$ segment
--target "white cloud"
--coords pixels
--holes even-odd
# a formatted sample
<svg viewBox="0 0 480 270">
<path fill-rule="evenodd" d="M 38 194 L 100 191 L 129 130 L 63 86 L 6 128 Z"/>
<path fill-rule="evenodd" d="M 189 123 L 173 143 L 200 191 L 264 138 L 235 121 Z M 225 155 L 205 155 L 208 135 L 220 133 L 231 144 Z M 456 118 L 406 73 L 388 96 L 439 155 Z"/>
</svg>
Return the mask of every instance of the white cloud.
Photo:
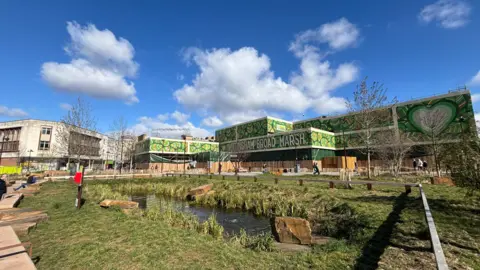
<svg viewBox="0 0 480 270">
<path fill-rule="evenodd" d="M 181 125 L 175 124 L 169 124 L 154 118 L 143 116 L 138 119 L 138 123 L 130 128 L 136 135 L 145 134 L 152 135 L 151 133 L 157 129 L 169 129 L 164 131 L 157 130 L 158 134 L 153 134 L 160 137 L 169 138 L 174 138 L 179 139 L 182 134 L 189 133 L 195 137 L 202 137 L 211 136 L 212 133 L 205 129 L 200 128 L 195 126 L 190 122 Z"/>
<path fill-rule="evenodd" d="M 161 114 L 157 115 L 157 120 L 160 121 L 165 121 L 169 119 L 170 117 L 171 116 L 167 113 L 163 114 Z"/>
<path fill-rule="evenodd" d="M 60 103 L 59 106 L 61 109 L 66 110 L 68 111 L 72 109 L 72 105 L 67 103 Z"/>
<path fill-rule="evenodd" d="M 18 108 L 9 108 L 5 106 L 1 106 L 0 104 L 0 116 L 13 117 L 24 117 L 28 116 L 28 113 Z"/>
<path fill-rule="evenodd" d="M 476 102 L 480 101 L 480 94 L 473 94 L 471 95 L 472 103 L 476 103 Z M 479 119 L 480 121 L 480 118 Z"/>
<path fill-rule="evenodd" d="M 181 124 L 183 124 L 187 122 L 187 121 L 190 117 L 190 115 L 182 113 L 178 111 L 173 111 L 175 112 L 171 113 L 170 117 L 176 121 L 176 123 Z"/>
<path fill-rule="evenodd" d="M 338 19 L 340 20 L 324 24 L 316 29 L 307 30 L 296 35 L 295 40 L 291 43 L 290 48 L 293 52 L 300 54 L 306 50 L 316 49 L 309 43 L 327 43 L 332 50 L 340 50 L 357 45 L 360 35 L 359 29 L 345 18 Z"/>
<path fill-rule="evenodd" d="M 203 125 L 209 127 L 219 127 L 223 125 L 223 122 L 216 116 L 212 116 L 210 117 L 204 118 L 201 123 Z"/>
<path fill-rule="evenodd" d="M 474 75 L 470 81 L 470 83 L 473 87 L 474 86 L 480 85 L 480 71 L 478 71 L 478 72 L 475 76 Z"/>
<path fill-rule="evenodd" d="M 128 103 L 135 103 L 139 101 L 136 95 L 136 90 L 133 83 L 126 78 L 134 78 L 137 73 L 139 65 L 133 59 L 135 52 L 134 48 L 126 39 L 118 38 L 108 29 L 103 30 L 99 30 L 92 24 L 83 27 L 75 22 L 68 22 L 66 27 L 72 42 L 64 49 L 72 58 L 70 63 L 47 62 L 42 65 L 41 72 L 43 80 L 53 88 L 59 91 L 75 93 L 83 93 L 97 98 L 114 99 L 122 100 Z"/>
<path fill-rule="evenodd" d="M 418 16 L 419 20 L 423 22 L 428 23 L 435 21 L 443 28 L 452 29 L 464 26 L 468 23 L 468 18 L 471 12 L 471 7 L 467 2 L 460 0 L 440 0 L 432 4 L 428 5 L 424 7 Z"/>
<path fill-rule="evenodd" d="M 178 79 L 176 80 L 183 81 L 185 78 L 183 74 L 177 74 L 176 78 Z"/>
</svg>

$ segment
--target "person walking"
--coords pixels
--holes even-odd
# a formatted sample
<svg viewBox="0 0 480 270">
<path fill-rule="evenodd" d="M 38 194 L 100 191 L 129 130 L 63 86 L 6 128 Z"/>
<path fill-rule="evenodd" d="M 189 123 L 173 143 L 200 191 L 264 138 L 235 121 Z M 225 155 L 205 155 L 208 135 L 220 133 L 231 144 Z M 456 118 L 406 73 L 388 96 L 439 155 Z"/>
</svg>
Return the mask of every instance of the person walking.
<svg viewBox="0 0 480 270">
<path fill-rule="evenodd" d="M 218 171 L 219 175 L 221 174 L 222 170 L 222 165 L 223 164 L 219 163 Z"/>
<path fill-rule="evenodd" d="M 313 166 L 313 175 L 319 175 L 319 169 L 317 163 L 315 162 Z"/>
<path fill-rule="evenodd" d="M 423 170 L 423 163 L 421 159 L 418 159 L 417 164 L 418 170 Z"/>
<path fill-rule="evenodd" d="M 415 159 L 413 159 L 413 168 L 415 172 L 417 169 L 417 160 Z"/>
<path fill-rule="evenodd" d="M 423 170 L 428 172 L 428 167 L 427 169 L 428 165 L 428 164 L 426 160 L 424 160 L 423 163 Z"/>
</svg>

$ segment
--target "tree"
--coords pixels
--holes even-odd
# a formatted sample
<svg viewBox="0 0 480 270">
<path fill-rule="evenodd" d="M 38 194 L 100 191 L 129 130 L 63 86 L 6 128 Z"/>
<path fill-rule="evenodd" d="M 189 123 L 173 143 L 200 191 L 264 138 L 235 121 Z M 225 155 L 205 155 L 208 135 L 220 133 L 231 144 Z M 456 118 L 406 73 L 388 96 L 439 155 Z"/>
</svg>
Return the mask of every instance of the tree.
<svg viewBox="0 0 480 270">
<path fill-rule="evenodd" d="M 375 82 L 369 87 L 367 84 L 367 78 L 365 78 L 356 88 L 353 94 L 353 101 L 347 101 L 346 105 L 348 109 L 353 115 L 354 124 L 357 129 L 362 130 L 357 134 L 360 140 L 363 144 L 364 148 L 360 148 L 362 152 L 367 155 L 367 175 L 370 180 L 370 166 L 372 150 L 376 142 L 376 133 L 375 129 L 384 125 L 385 122 L 388 122 L 391 117 L 390 112 L 390 108 L 385 106 L 388 104 L 387 99 L 386 90 L 382 84 Z M 394 98 L 390 103 L 395 103 L 396 99 Z"/>
<path fill-rule="evenodd" d="M 120 175 L 122 172 L 124 157 L 124 153 L 126 146 L 126 142 L 129 138 L 128 126 L 127 122 L 122 115 L 120 117 L 116 119 L 113 123 L 112 128 L 113 132 L 112 133 L 114 142 L 115 150 L 115 160 L 119 152 L 120 162 Z"/>
<path fill-rule="evenodd" d="M 235 175 L 237 175 L 240 169 L 241 163 L 247 160 L 250 155 L 250 153 L 244 152 L 237 152 L 235 153 L 234 154 L 234 161 Z"/>
<path fill-rule="evenodd" d="M 96 121 L 92 115 L 92 109 L 88 103 L 79 97 L 77 101 L 61 120 L 58 129 L 57 144 L 59 148 L 58 151 L 66 155 L 69 160 L 74 159 L 77 164 L 77 170 L 83 158 L 91 156 L 98 156 L 100 149 L 100 142 L 101 138 L 98 137 L 96 130 Z"/>
<path fill-rule="evenodd" d="M 434 108 L 429 111 L 423 111 L 418 114 L 419 121 L 421 126 L 423 127 L 424 133 L 430 141 L 432 143 L 428 146 L 432 150 L 435 164 L 435 168 L 437 176 L 440 177 L 440 167 L 439 156 L 438 156 L 440 148 L 439 139 L 440 141 L 440 133 L 444 130 L 445 126 L 445 118 L 448 118 L 447 112 L 438 108 Z"/>
<path fill-rule="evenodd" d="M 410 151 L 413 145 L 406 143 L 406 135 L 398 132 L 398 129 L 393 129 L 391 130 L 387 130 L 377 133 L 377 144 L 376 151 L 380 159 L 383 160 L 388 167 L 391 171 L 394 177 L 398 177 L 400 171 L 402 166 L 403 160 Z"/>
</svg>

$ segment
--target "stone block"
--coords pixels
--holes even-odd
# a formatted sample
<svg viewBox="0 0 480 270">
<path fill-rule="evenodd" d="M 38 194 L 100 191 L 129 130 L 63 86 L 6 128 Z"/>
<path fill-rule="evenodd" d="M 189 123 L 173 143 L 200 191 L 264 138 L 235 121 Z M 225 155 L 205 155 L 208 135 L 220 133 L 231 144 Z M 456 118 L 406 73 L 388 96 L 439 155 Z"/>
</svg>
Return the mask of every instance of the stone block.
<svg viewBox="0 0 480 270">
<path fill-rule="evenodd" d="M 122 209 L 138 208 L 138 202 L 129 201 L 115 200 L 111 200 L 107 199 L 103 201 L 100 204 L 101 207 L 105 207 L 107 208 L 111 206 L 117 206 L 121 208 Z"/>
<path fill-rule="evenodd" d="M 272 232 L 277 241 L 282 243 L 301 244 L 306 244 L 304 245 L 312 244 L 312 240 L 311 229 L 309 221 L 301 218 L 287 217 L 276 217 L 272 219 Z"/>
<path fill-rule="evenodd" d="M 455 185 L 451 178 L 447 177 L 441 177 L 433 176 L 435 177 L 431 177 L 431 184 L 444 184 L 448 186 L 455 186 Z"/>
</svg>

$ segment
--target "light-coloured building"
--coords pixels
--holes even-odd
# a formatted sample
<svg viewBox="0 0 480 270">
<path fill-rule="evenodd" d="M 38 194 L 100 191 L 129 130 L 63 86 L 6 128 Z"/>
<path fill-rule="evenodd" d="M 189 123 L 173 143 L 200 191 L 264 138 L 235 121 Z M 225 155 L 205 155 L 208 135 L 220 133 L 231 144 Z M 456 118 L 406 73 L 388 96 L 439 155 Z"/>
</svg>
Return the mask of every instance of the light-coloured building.
<svg viewBox="0 0 480 270">
<path fill-rule="evenodd" d="M 119 155 L 110 149 L 115 149 L 115 140 L 103 134 L 89 130 L 76 128 L 65 135 L 66 128 L 62 123 L 53 121 L 37 120 L 29 119 L 27 120 L 21 120 L 4 122 L 0 122 L 0 166 L 16 166 L 29 167 L 33 170 L 54 170 L 65 169 L 73 165 L 79 158 L 90 168 L 103 168 L 106 166 L 112 166 L 114 157 Z M 79 153 L 78 156 L 71 153 Z"/>
</svg>

